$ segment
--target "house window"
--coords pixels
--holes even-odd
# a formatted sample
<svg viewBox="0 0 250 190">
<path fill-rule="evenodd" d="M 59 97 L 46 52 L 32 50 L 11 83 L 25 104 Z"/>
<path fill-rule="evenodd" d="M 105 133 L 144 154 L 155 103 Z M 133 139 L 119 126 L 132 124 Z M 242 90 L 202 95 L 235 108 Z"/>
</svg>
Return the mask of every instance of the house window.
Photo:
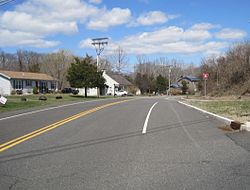
<svg viewBox="0 0 250 190">
<path fill-rule="evenodd" d="M 56 89 L 56 82 L 52 81 L 51 84 L 51 89 Z"/>
<path fill-rule="evenodd" d="M 32 81 L 30 80 L 26 80 L 26 86 L 30 86 L 28 87 L 32 86 Z"/>
<path fill-rule="evenodd" d="M 23 89 L 23 81 L 21 80 L 15 80 L 14 79 L 13 84 L 14 89 Z"/>
<path fill-rule="evenodd" d="M 46 89 L 47 87 L 47 82 L 43 81 L 42 80 L 40 84 L 42 85 L 40 86 L 42 89 Z"/>
</svg>

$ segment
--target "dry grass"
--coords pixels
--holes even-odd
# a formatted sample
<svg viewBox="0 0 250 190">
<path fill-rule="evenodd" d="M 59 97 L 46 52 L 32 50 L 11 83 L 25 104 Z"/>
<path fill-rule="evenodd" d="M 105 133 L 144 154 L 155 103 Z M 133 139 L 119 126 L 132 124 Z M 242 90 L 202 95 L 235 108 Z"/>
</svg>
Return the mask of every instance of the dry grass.
<svg viewBox="0 0 250 190">
<path fill-rule="evenodd" d="M 208 98 L 195 98 L 186 100 L 190 103 L 190 104 L 195 106 L 213 113 L 221 115 L 242 122 L 250 121 L 250 98 L 248 97 L 241 97 L 241 99 L 237 99 L 237 97 L 228 96 L 226 97 L 222 97 L 216 98 L 212 97 Z"/>
</svg>

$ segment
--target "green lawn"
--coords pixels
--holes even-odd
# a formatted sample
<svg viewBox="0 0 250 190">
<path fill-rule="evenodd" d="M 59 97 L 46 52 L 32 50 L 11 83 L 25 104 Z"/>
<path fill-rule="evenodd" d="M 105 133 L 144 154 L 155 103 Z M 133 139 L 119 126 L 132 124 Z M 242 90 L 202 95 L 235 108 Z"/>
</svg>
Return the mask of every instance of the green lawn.
<svg viewBox="0 0 250 190">
<path fill-rule="evenodd" d="M 45 107 L 51 105 L 58 105 L 62 104 L 67 103 L 77 102 L 90 100 L 97 99 L 97 97 L 90 97 L 86 98 L 82 96 L 77 96 L 65 94 L 49 94 L 44 96 L 48 97 L 47 98 L 47 101 L 43 101 L 39 100 L 39 97 L 42 95 L 33 95 L 13 96 L 9 96 L 7 97 L 8 101 L 7 101 L 6 105 L 0 105 L 0 113 L 2 112 L 11 111 L 29 108 L 36 107 Z M 21 101 L 21 97 L 24 97 L 28 100 L 26 101 Z M 56 99 L 56 96 L 61 96 L 64 98 L 60 99 Z M 103 98 L 110 98 L 108 97 L 100 97 Z"/>
<path fill-rule="evenodd" d="M 242 116 L 250 114 L 250 101 L 249 99 L 247 100 L 235 100 L 221 101 L 217 100 L 205 101 L 198 101 L 200 100 L 195 101 L 191 101 L 190 103 L 195 106 L 208 111 L 214 113 L 224 116 L 230 117 L 235 119 L 239 119 L 242 118 L 243 120 L 250 119 L 250 117 L 248 116 Z"/>
</svg>

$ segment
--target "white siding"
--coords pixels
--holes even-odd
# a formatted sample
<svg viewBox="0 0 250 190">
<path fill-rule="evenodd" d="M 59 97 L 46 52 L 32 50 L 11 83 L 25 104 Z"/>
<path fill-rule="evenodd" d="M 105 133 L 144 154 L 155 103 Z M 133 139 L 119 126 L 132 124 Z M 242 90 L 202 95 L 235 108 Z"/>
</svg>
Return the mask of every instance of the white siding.
<svg viewBox="0 0 250 190">
<path fill-rule="evenodd" d="M 32 80 L 31 82 L 31 86 L 27 86 L 27 85 L 26 81 L 28 80 L 23 80 L 23 93 L 26 94 L 33 93 Z"/>
<path fill-rule="evenodd" d="M 88 88 L 87 91 L 87 96 L 97 96 L 97 88 Z M 77 88 L 79 91 L 79 95 L 85 96 L 85 88 Z"/>
<path fill-rule="evenodd" d="M 107 94 L 115 95 L 114 94 L 114 86 L 119 86 L 119 83 L 118 83 L 109 76 L 107 75 L 105 71 L 103 72 L 103 76 L 106 80 L 105 84 L 108 86 Z"/>
<path fill-rule="evenodd" d="M 48 89 L 51 90 L 51 81 L 48 81 L 47 86 L 48 84 Z"/>
<path fill-rule="evenodd" d="M 10 95 L 11 93 L 11 85 L 10 80 L 7 79 L 1 76 L 0 77 L 0 94 L 3 95 Z"/>
</svg>

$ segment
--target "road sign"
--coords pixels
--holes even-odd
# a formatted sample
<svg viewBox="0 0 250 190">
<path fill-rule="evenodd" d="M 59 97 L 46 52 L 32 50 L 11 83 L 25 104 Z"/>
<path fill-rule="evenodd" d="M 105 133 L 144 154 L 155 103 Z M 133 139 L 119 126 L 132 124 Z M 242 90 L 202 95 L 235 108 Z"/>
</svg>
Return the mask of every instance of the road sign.
<svg viewBox="0 0 250 190">
<path fill-rule="evenodd" d="M 203 73 L 203 79 L 206 80 L 208 79 L 209 75 L 208 73 Z"/>
<path fill-rule="evenodd" d="M 8 99 L 2 96 L 0 96 L 0 103 L 2 104 L 6 104 L 7 100 Z"/>
<path fill-rule="evenodd" d="M 207 80 L 209 76 L 209 74 L 207 73 L 203 73 L 204 87 L 204 93 L 205 97 L 207 93 Z"/>
</svg>

